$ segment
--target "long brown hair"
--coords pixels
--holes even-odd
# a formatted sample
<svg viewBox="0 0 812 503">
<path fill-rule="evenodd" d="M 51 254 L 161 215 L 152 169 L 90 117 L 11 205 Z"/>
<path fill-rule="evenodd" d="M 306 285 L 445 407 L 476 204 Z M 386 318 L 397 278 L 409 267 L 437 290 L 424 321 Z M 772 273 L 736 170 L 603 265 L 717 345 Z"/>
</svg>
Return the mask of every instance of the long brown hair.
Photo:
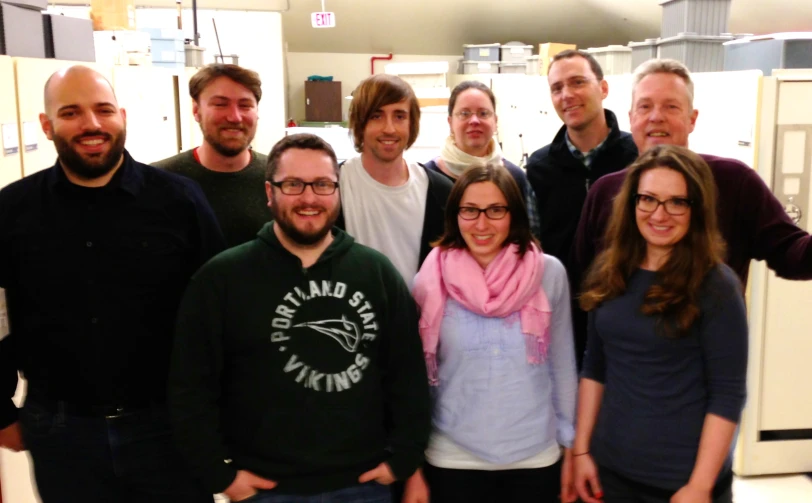
<svg viewBox="0 0 812 503">
<path fill-rule="evenodd" d="M 711 170 L 701 157 L 685 148 L 671 145 L 658 145 L 643 154 L 629 169 L 619 194 L 614 200 L 611 218 L 603 240 L 608 246 L 596 259 L 587 275 L 580 300 L 581 307 L 587 312 L 625 292 L 628 279 L 641 265 L 646 255 L 646 243 L 636 223 L 635 197 L 641 176 L 646 171 L 657 168 L 668 168 L 684 176 L 688 190 L 687 198 L 691 201 L 690 226 L 686 235 L 673 248 L 666 262 L 657 272 L 657 279 L 645 295 L 641 313 L 659 316 L 660 326 L 667 336 L 684 336 L 699 316 L 698 294 L 708 272 L 723 261 L 725 246 L 718 229 L 716 207 L 716 187 Z"/>
<path fill-rule="evenodd" d="M 444 234 L 431 245 L 443 248 L 456 248 L 463 249 L 467 246 L 459 228 L 458 215 L 461 201 L 465 191 L 472 184 L 484 182 L 492 182 L 501 191 L 505 198 L 511 220 L 509 233 L 504 244 L 517 244 L 519 249 L 519 255 L 523 256 L 532 243 L 539 244 L 532 235 L 525 203 L 518 186 L 510 172 L 498 161 L 482 165 L 476 165 L 466 170 L 456 181 L 453 186 L 446 204 Z"/>
</svg>

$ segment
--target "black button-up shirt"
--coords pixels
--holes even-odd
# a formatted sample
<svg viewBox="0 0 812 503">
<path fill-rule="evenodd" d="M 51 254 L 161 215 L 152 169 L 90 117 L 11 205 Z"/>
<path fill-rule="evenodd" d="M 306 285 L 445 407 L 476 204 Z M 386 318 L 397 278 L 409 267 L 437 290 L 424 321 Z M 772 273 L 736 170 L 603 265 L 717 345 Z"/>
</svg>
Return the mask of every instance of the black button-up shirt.
<svg viewBox="0 0 812 503">
<path fill-rule="evenodd" d="M 176 311 L 189 278 L 202 264 L 225 247 L 223 235 L 201 189 L 192 181 L 134 161 L 125 151 L 125 160 L 108 185 L 99 189 L 77 186 L 68 180 L 59 164 L 12 184 L 0 191 L 0 286 L 6 290 L 11 334 L 0 341 L 0 429 L 17 419 L 12 400 L 17 380 L 16 369 L 21 370 L 31 385 L 54 399 L 89 405 L 132 404 L 163 400 Z"/>
</svg>

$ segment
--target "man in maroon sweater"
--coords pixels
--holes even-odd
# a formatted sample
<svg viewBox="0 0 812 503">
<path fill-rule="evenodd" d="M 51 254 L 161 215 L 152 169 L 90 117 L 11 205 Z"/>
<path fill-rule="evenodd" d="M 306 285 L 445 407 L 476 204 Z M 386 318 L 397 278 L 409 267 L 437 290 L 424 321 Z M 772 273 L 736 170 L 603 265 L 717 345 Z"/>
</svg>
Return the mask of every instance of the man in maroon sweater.
<svg viewBox="0 0 812 503">
<path fill-rule="evenodd" d="M 762 260 L 780 277 L 797 280 L 812 280 L 812 236 L 792 223 L 781 204 L 755 171 L 737 160 L 702 154 L 713 172 L 719 193 L 718 202 L 719 227 L 727 246 L 727 263 L 746 286 L 751 259 Z M 693 131 L 698 112 L 693 107 L 693 85 L 688 68 L 675 60 L 649 60 L 635 71 L 632 106 L 629 113 L 633 138 L 641 154 L 656 144 L 673 144 L 688 147 L 688 135 Z M 592 186 L 585 203 L 574 241 L 572 263 L 573 292 L 580 291 L 580 283 L 593 260 L 603 248 L 603 235 L 611 215 L 612 201 L 619 191 L 626 174 L 624 170 L 602 177 Z M 581 361 L 586 338 L 586 314 L 578 311 L 574 314 L 577 357 Z"/>
</svg>

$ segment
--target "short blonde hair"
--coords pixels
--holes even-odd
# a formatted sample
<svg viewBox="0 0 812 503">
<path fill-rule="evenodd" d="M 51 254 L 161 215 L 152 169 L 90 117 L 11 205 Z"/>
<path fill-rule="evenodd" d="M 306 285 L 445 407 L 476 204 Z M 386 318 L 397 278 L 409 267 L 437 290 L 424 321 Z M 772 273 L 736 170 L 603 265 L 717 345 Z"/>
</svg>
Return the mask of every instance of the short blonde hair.
<svg viewBox="0 0 812 503">
<path fill-rule="evenodd" d="M 689 69 L 682 63 L 676 60 L 670 59 L 651 59 L 640 64 L 634 71 L 633 84 L 633 97 L 634 91 L 639 83 L 647 76 L 658 73 L 663 73 L 676 75 L 684 81 L 688 90 L 690 103 L 693 107 L 694 91 L 694 86 Z"/>
</svg>

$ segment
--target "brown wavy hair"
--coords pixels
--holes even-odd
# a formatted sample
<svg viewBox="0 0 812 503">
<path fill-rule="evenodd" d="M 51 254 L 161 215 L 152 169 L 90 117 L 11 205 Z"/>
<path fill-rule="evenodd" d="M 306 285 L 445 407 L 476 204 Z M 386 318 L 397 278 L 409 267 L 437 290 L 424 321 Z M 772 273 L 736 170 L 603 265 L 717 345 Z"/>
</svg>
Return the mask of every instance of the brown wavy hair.
<svg viewBox="0 0 812 503">
<path fill-rule="evenodd" d="M 641 265 L 646 255 L 647 245 L 636 223 L 635 197 L 642 174 L 651 169 L 666 168 L 680 173 L 685 179 L 688 192 L 687 197 L 691 202 L 690 227 L 682 240 L 675 244 L 666 262 L 657 272 L 657 279 L 647 292 L 641 310 L 642 314 L 658 316 L 658 326 L 666 337 L 680 337 L 686 335 L 700 313 L 698 298 L 701 286 L 709 271 L 724 261 L 725 246 L 718 229 L 716 208 L 717 190 L 711 170 L 705 161 L 698 155 L 685 148 L 671 145 L 658 145 L 643 154 L 630 167 L 620 191 L 613 204 L 612 214 L 604 238 L 608 246 L 595 260 L 584 281 L 580 304 L 585 311 L 591 311 L 603 303 L 625 293 L 628 279 Z"/>
<path fill-rule="evenodd" d="M 519 187 L 510 173 L 500 162 L 493 162 L 483 165 L 473 166 L 465 171 L 456 181 L 453 186 L 446 204 L 444 234 L 431 245 L 443 248 L 451 248 L 466 249 L 467 245 L 459 228 L 458 215 L 461 201 L 465 191 L 472 184 L 484 182 L 491 182 L 499 188 L 506 200 L 509 213 L 511 220 L 509 233 L 503 245 L 512 244 L 517 244 L 519 249 L 519 255 L 523 256 L 532 243 L 538 244 L 531 232 L 526 206 Z"/>
<path fill-rule="evenodd" d="M 200 94 L 216 79 L 220 77 L 225 77 L 247 88 L 255 97 L 258 104 L 262 96 L 261 80 L 257 72 L 232 64 L 224 64 L 216 63 L 207 65 L 200 69 L 189 81 L 189 91 L 190 95 L 195 102 L 199 102 Z"/>
</svg>

